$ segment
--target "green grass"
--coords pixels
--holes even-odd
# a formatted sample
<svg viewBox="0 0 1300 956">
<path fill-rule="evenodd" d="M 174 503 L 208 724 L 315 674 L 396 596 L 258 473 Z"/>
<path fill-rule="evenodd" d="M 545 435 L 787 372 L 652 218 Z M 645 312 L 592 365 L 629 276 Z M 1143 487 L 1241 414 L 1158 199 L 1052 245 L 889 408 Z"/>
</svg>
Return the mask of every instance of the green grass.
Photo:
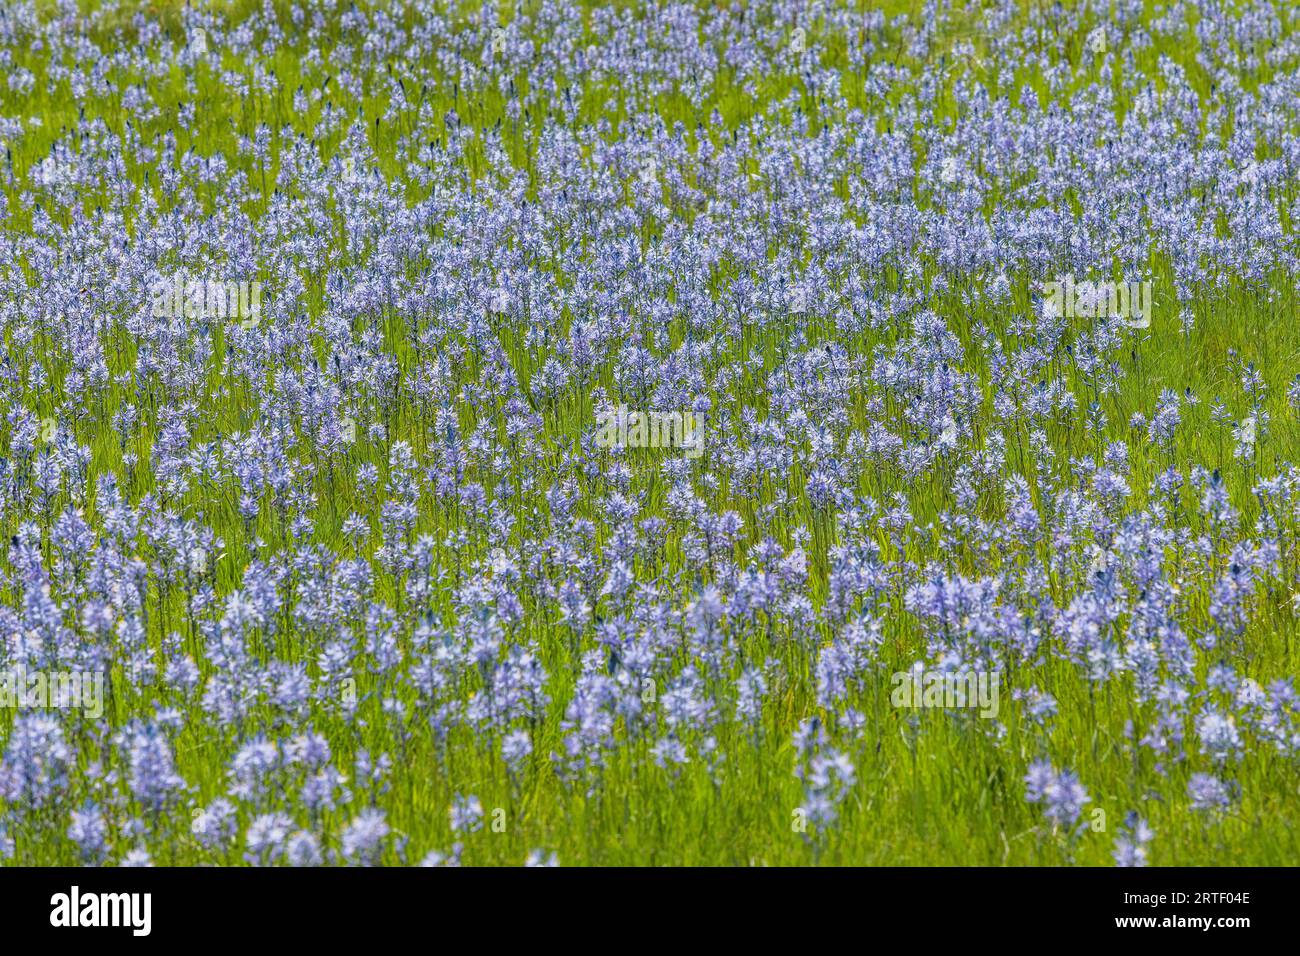
<svg viewBox="0 0 1300 956">
<path fill-rule="evenodd" d="M 791 827 L 804 790 L 795 776 L 791 734 L 801 718 L 816 715 L 815 651 L 834 635 L 822 624 L 806 642 L 764 623 L 742 639 L 755 660 L 775 656 L 785 667 L 753 736 L 728 721 L 718 726 L 716 773 L 700 758 L 673 772 L 655 767 L 646 737 L 615 750 L 594 787 L 567 786 L 550 770 L 548 754 L 563 751 L 560 705 L 536 725 L 532 765 L 519 781 L 510 779 L 492 741 L 458 728 L 440 745 L 411 698 L 401 721 L 380 707 L 388 688 L 370 672 L 357 673 L 358 720 L 347 719 L 335 701 L 313 707 L 311 725 L 328 738 L 342 767 L 361 749 L 394 758 L 388 791 L 377 799 L 413 860 L 462 839 L 466 864 L 518 864 L 536 847 L 555 851 L 563 864 L 1106 865 L 1125 813 L 1139 809 L 1158 835 L 1149 852 L 1156 865 L 1290 865 L 1299 855 L 1300 766 L 1258 746 L 1233 771 L 1242 799 L 1213 818 L 1187 809 L 1186 779 L 1210 764 L 1196 753 L 1161 770 L 1125 736 L 1126 721 L 1149 727 L 1155 706 L 1136 707 L 1129 677 L 1096 688 L 1070 663 L 1052 656 L 1016 674 L 1016 684 L 1051 692 L 1060 712 L 1044 732 L 1006 692 L 998 724 L 961 714 L 899 711 L 889 704 L 889 677 L 923 653 L 923 637 L 894 594 L 878 668 L 857 705 L 872 727 L 860 742 L 837 736 L 858 774 L 835 827 L 817 838 Z M 1294 276 L 1269 277 L 1266 297 L 1240 280 L 1196 305 L 1196 325 L 1181 335 L 1168 263 L 1153 260 L 1159 336 L 1117 354 L 1125 376 L 1098 400 L 1108 422 L 1101 437 L 1086 427 L 1094 385 L 1077 367 L 1051 369 L 1079 398 L 1078 407 L 1042 423 L 1065 478 L 1072 458 L 1096 460 L 1110 440 L 1129 443 L 1134 503 L 1147 501 L 1149 481 L 1167 465 L 1219 467 L 1246 531 L 1260 515 L 1253 482 L 1300 456 L 1300 438 L 1284 387 L 1300 369 Z M 166 422 L 161 398 L 202 408 L 191 443 L 219 442 L 258 423 L 269 375 L 234 373 L 223 362 L 241 349 L 242 329 L 213 327 L 206 376 L 186 391 L 146 377 L 71 394 L 71 358 L 44 320 L 5 323 L 7 360 L 22 382 L 41 363 L 49 384 L 20 392 L 27 413 L 57 419 L 91 450 L 90 474 L 116 473 L 132 502 L 148 496 L 215 531 L 219 554 L 198 576 L 224 595 L 244 585 L 248 562 L 293 547 L 284 515 L 268 493 L 254 522 L 240 517 L 233 487 L 195 486 L 176 496 L 157 482 L 147 462 Z M 141 80 L 161 110 L 152 120 L 131 122 L 146 143 L 172 130 L 178 152 L 235 157 L 237 140 L 268 127 L 273 161 L 266 170 L 237 157 L 260 196 L 243 210 L 267 247 L 292 240 L 269 231 L 277 164 L 300 134 L 326 160 L 340 151 L 341 135 L 319 122 L 327 95 L 304 112 L 291 103 L 296 88 L 319 89 L 321 75 L 302 70 L 302 41 L 268 60 L 227 54 L 223 68 L 252 79 L 253 64 L 277 73 L 279 92 L 231 94 L 203 67 L 190 85 L 179 68 Z M 447 423 L 444 410 L 405 399 L 387 409 L 376 392 L 358 412 L 358 441 L 332 460 L 316 460 L 314 543 L 352 558 L 341 521 L 354 511 L 370 519 L 379 542 L 382 495 L 357 487 L 356 468 L 370 462 L 387 480 L 391 443 L 404 440 L 421 457 Z M 459 403 L 455 414 L 465 435 L 482 428 L 512 460 L 514 546 L 551 525 L 547 475 L 570 469 L 562 459 L 595 424 L 591 396 L 571 387 L 554 400 L 533 399 L 543 424 L 535 453 L 513 444 L 500 407 Z M 188 833 L 193 811 L 226 792 L 226 767 L 240 742 L 255 732 L 275 733 L 283 718 L 262 707 L 226 730 L 194 715 L 176 739 L 177 769 L 195 791 L 161 817 L 145 819 L 155 863 L 240 863 L 240 847 L 223 856 L 202 850 Z M 787 548 L 806 534 L 812 595 L 826 596 L 827 548 L 851 535 L 832 514 L 811 506 L 801 469 L 766 475 L 757 493 L 720 483 L 705 502 L 715 514 L 731 508 L 745 518 L 744 546 L 770 535 Z M 14 63 L 36 74 L 30 95 L 0 87 L 0 114 L 40 116 L 41 124 L 7 145 L 14 175 L 21 181 L 67 128 L 95 120 L 120 133 L 128 117 L 119 94 L 74 100 L 66 87 L 46 93 L 48 52 L 14 48 Z M 1300 575 L 1300 558 L 1284 556 L 1285 575 L 1263 585 L 1240 647 L 1224 648 L 1223 659 L 1262 684 L 1300 672 L 1296 612 L 1285 585 Z M 434 62 L 412 64 L 430 117 L 456 110 L 468 128 L 507 126 L 510 159 L 528 175 L 526 196 L 536 202 L 541 175 L 530 165 L 549 116 L 513 125 L 501 93 L 469 97 Z M 761 105 L 798 89 L 812 128 L 837 120 L 784 69 L 762 78 L 755 98 L 724 73 L 717 96 L 696 109 L 685 96 L 663 95 L 662 117 L 721 143 Z M 423 495 L 414 533 L 436 539 L 436 572 L 446 577 L 426 611 L 453 619 L 453 590 L 492 546 L 455 503 Z M 360 108 L 379 169 L 408 204 L 431 195 L 431 186 L 405 177 L 407 135 L 442 136 L 442 128 L 417 130 L 417 111 L 384 119 L 390 81 L 382 68 L 365 73 Z M 902 491 L 915 521 L 899 541 L 875 536 L 886 556 L 922 561 L 934 555 L 919 530 L 953 507 L 950 468 L 912 483 L 893 467 L 865 470 L 857 491 L 883 502 Z M 764 381 L 790 354 L 788 325 L 750 324 L 742 341 L 721 341 L 714 367 L 761 358 L 711 399 L 734 414 L 769 412 Z M 1030 762 L 1043 755 L 1080 773 L 1092 798 L 1084 817 L 1103 826 L 1072 837 L 1045 826 L 1039 808 L 1025 802 L 1023 777 Z M 990 277 L 955 276 L 952 293 L 933 299 L 966 350 L 963 368 L 982 388 L 981 440 L 993 432 L 991 370 L 975 329 L 1006 327 L 1007 309 L 962 303 L 959 294 Z M 576 676 L 576 651 L 552 603 L 525 596 L 525 617 L 509 631 L 509 644 L 536 642 L 553 703 L 569 700 Z M 1272 423 L 1251 467 L 1232 460 L 1232 438 L 1209 418 L 1216 395 L 1241 419 L 1246 403 L 1228 365 L 1232 353 L 1263 373 Z M 376 239 L 331 234 L 326 256 L 302 256 L 306 321 L 316 324 L 315 353 L 286 355 L 276 376 L 326 358 L 332 347 L 320 330 L 326 270 L 365 259 Z M 388 308 L 370 331 L 408 379 L 457 341 Z M 174 631 L 210 675 L 187 605 L 198 581 L 183 578 L 168 587 L 151 578 L 146 605 L 152 648 Z M 29 816 L 13 830 L 16 864 L 76 863 L 63 808 Z M 1190 389 L 1204 401 L 1189 410 L 1170 453 L 1150 447 L 1127 426 L 1130 414 L 1151 414 L 1161 388 Z M 689 595 L 713 577 L 683 553 L 679 528 L 658 555 L 637 564 L 638 580 L 659 579 L 670 594 Z M 547 345 L 529 341 L 524 328 L 502 322 L 494 331 L 526 395 L 572 317 L 566 314 Z M 287 616 L 258 637 L 268 655 L 315 669 L 326 634 L 292 625 Z M 126 4 L 95 22 L 91 37 L 129 45 L 137 7 L 178 37 L 182 3 Z M 118 727 L 161 704 L 197 714 L 197 703 L 157 689 L 141 697 L 117 669 L 107 726 Z M 1205 625 L 1215 566 L 1189 557 L 1179 566 L 1185 624 Z M 808 343 L 839 342 L 855 357 L 898 343 L 898 328 L 852 333 L 828 317 L 808 330 Z M 58 228 L 115 203 L 112 184 L 99 182 L 42 208 Z M 632 458 L 629 496 L 668 514 L 661 453 Z M 117 317 L 101 334 L 111 377 L 134 371 L 143 345 Z M 0 514 L 5 539 L 31 520 L 48 536 L 53 517 L 73 502 L 94 526 L 98 502 L 61 493 L 42 512 Z M 1038 495 L 1040 481 L 1023 424 L 1008 428 L 1004 475 L 1024 474 Z M 1015 102 L 1032 90 L 1057 97 L 1031 69 L 1008 76 L 977 72 L 977 82 Z M 455 794 L 477 794 L 489 816 L 482 832 L 452 834 L 447 811 Z M 627 120 L 616 83 L 582 99 L 579 123 Z M 1190 47 L 1159 42 L 1134 56 L 1136 68 L 1153 75 L 1162 54 L 1204 79 Z M 883 130 L 893 110 L 869 96 L 845 60 L 844 97 Z M 128 158 L 129 185 L 168 212 L 182 199 Z M 695 334 L 679 315 L 661 329 L 639 322 L 634 337 L 674 347 Z M 81 773 L 109 753 L 103 728 L 84 725 L 78 739 Z M 1014 570 L 998 555 L 968 550 L 950 570 L 972 575 Z M 406 615 L 404 584 L 375 565 L 375 599 Z M 127 447 L 120 446 L 111 421 L 128 401 L 138 405 L 143 425 Z M 450 395 L 481 379 L 482 355 L 450 361 Z M 8 234 L 38 228 L 10 180 Z M 571 470 L 582 496 L 577 513 L 600 519 L 590 501 L 609 486 Z M 221 208 L 226 186 L 216 181 L 194 189 L 205 212 Z M 1006 505 L 995 486 L 980 497 L 981 516 L 1000 522 Z M 453 176 L 487 176 L 479 141 Z M 321 816 L 318 829 L 336 835 L 355 812 L 352 806 Z M 595 370 L 596 382 L 612 394 L 618 368 L 608 360 Z M 5 390 L 1 436 L 12 432 L 15 394 Z M 1016 309 L 1032 309 L 1027 278 L 1015 277 Z M 1064 605 L 1078 582 L 1054 579 L 1052 595 Z M 885 412 L 907 434 L 904 406 L 891 397 Z M 295 812 L 288 787 L 263 806 Z M 917 4 L 892 3 L 889 15 L 917 17 Z M 1134 107 L 1116 79 L 1117 117 Z M 259 5 L 232 1 L 210 7 L 238 14 Z M 1186 523 L 1203 530 L 1188 488 Z M 188 129 L 178 124 L 175 109 L 195 107 Z M 901 64 L 918 72 L 930 68 L 895 50 Z M 152 564 L 160 554 L 142 539 L 139 556 Z M 505 810 L 504 833 L 491 829 L 493 809 Z M 855 424 L 867 422 L 866 395 L 859 396 Z M 472 465 L 466 479 L 487 481 L 489 470 Z M 387 426 L 387 440 L 365 434 L 376 422 Z M 39 263 L 24 263 L 29 283 L 39 281 Z M 1296 540 L 1296 517 L 1285 516 L 1285 533 Z M 463 547 L 440 544 L 468 529 Z M 12 585 L 0 592 L 11 606 L 20 596 Z M 429 264 L 415 252 L 409 274 Z M 1294 182 L 1277 202 L 1295 202 Z M 599 541 L 614 530 L 598 519 Z M 13 717 L 0 711 L 0 737 Z M 469 674 L 460 695 L 478 690 Z M 1080 71 L 1075 90 L 1094 79 Z M 898 42 L 901 21 L 885 33 Z M 77 796 L 94 794 L 83 778 Z"/>
</svg>

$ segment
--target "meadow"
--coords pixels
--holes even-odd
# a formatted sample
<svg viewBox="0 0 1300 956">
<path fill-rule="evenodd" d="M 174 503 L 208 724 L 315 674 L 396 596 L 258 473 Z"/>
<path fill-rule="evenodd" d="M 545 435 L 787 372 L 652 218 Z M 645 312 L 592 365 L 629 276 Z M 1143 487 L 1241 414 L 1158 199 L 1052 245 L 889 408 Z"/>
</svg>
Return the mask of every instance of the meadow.
<svg viewBox="0 0 1300 956">
<path fill-rule="evenodd" d="M 0 16 L 0 615 L 0 714 L 0 862 L 10 865 L 1293 865 L 1300 859 L 1300 428 L 1300 203 L 1300 9 L 1282 0 L 863 2 L 193 2 L 3 0 Z"/>
</svg>

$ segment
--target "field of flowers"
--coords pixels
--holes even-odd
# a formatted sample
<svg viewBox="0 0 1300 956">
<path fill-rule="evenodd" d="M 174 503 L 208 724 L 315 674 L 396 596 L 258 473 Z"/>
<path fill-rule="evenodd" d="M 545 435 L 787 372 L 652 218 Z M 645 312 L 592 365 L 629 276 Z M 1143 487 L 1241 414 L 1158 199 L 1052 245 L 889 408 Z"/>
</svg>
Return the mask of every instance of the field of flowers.
<svg viewBox="0 0 1300 956">
<path fill-rule="evenodd" d="M 1300 860 L 1300 240 L 1300 11 L 1287 0 L 590 2 L 2 0 L 0 36 L 0 861 L 13 865 L 1289 864 Z"/>
</svg>

